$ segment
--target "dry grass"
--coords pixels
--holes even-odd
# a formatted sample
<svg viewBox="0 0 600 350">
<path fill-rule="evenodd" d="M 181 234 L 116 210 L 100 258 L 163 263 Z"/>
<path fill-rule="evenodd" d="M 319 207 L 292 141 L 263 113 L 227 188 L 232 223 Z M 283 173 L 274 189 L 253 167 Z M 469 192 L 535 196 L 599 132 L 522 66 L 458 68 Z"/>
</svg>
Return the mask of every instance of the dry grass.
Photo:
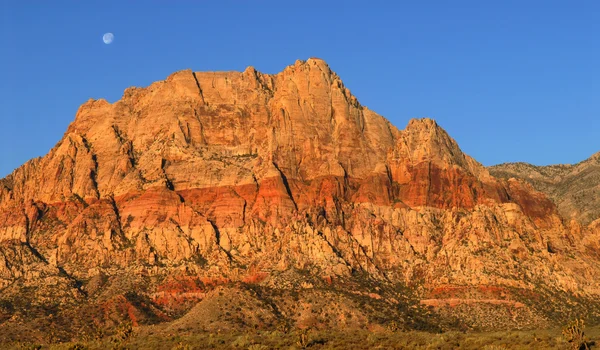
<svg viewBox="0 0 600 350">
<path fill-rule="evenodd" d="M 465 349 L 484 349 L 488 350 L 503 349 L 568 349 L 570 345 L 562 336 L 560 328 L 547 330 L 474 333 L 450 332 L 438 334 L 423 332 L 393 332 L 386 330 L 372 332 L 365 330 L 338 332 L 312 330 L 306 333 L 308 338 L 299 344 L 299 334 L 305 334 L 299 331 L 282 332 L 278 331 L 260 331 L 245 333 L 200 333 L 183 335 L 179 334 L 151 334 L 147 332 L 136 332 L 123 348 L 132 349 L 249 349 L 299 349 L 303 348 L 312 349 Z M 44 345 L 43 349 L 66 350 L 71 349 L 111 349 L 113 345 L 109 339 L 83 343 L 71 343 L 52 345 Z M 600 326 L 588 327 L 586 333 L 591 341 L 600 341 Z M 32 349 L 31 344 L 13 344 L 7 349 Z M 591 349 L 597 348 L 592 345 Z"/>
</svg>

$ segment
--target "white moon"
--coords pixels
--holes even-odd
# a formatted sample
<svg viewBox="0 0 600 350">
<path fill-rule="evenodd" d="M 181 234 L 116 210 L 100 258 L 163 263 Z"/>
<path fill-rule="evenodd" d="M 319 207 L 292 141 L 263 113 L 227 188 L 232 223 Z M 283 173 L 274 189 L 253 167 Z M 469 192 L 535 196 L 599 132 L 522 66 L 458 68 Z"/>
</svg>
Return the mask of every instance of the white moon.
<svg viewBox="0 0 600 350">
<path fill-rule="evenodd" d="M 111 33 L 107 33 L 103 35 L 103 42 L 106 44 L 110 44 L 112 43 L 114 39 L 114 35 Z"/>
</svg>

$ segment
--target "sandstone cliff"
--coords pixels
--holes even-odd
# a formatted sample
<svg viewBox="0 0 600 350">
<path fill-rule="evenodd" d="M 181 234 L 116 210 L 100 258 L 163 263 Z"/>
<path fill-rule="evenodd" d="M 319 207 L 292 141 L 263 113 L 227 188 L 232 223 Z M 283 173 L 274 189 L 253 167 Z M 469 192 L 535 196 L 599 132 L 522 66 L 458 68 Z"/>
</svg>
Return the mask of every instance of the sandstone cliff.
<svg viewBox="0 0 600 350">
<path fill-rule="evenodd" d="M 565 223 L 553 202 L 524 181 L 495 178 L 486 168 L 462 152 L 454 140 L 432 119 L 414 119 L 401 131 L 380 115 L 362 106 L 323 60 L 311 59 L 295 63 L 276 75 L 263 74 L 250 67 L 243 72 L 203 72 L 181 71 L 145 88 L 128 88 L 120 101 L 91 100 L 82 105 L 62 139 L 45 157 L 31 160 L 0 182 L 0 285 L 3 295 L 17 295 L 29 287 L 54 286 L 49 293 L 72 293 L 69 302 L 75 305 L 110 300 L 116 294 L 132 291 L 151 299 L 155 308 L 169 304 L 168 300 L 192 295 L 199 301 L 204 295 L 198 290 L 163 292 L 165 275 L 204 279 L 201 285 L 239 281 L 289 291 L 320 283 L 284 278 L 289 271 L 304 271 L 320 281 L 351 280 L 359 275 L 387 286 L 402 285 L 414 292 L 422 307 L 442 311 L 452 299 L 452 308 L 473 315 L 474 307 L 485 310 L 468 324 L 500 327 L 504 323 L 487 319 L 486 308 L 512 308 L 530 317 L 521 323 L 548 323 L 550 311 L 530 300 L 557 293 L 580 305 L 600 294 L 600 229 Z M 124 273 L 135 279 L 109 284 Z M 2 311 L 12 321 L 15 310 Z M 42 296 L 31 297 L 43 305 Z M 399 297 L 388 297 L 392 306 Z"/>
</svg>

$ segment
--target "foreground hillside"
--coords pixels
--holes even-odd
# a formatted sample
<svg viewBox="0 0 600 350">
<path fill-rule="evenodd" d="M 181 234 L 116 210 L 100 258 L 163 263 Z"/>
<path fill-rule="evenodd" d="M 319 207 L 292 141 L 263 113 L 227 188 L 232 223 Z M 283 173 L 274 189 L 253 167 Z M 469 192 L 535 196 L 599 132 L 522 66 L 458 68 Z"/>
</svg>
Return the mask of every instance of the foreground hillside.
<svg viewBox="0 0 600 350">
<path fill-rule="evenodd" d="M 124 322 L 200 332 L 231 332 L 250 329 L 372 329 L 377 327 L 432 331 L 517 329 L 555 326 L 577 316 L 597 322 L 600 315 L 600 227 L 570 224 L 549 198 L 522 180 L 495 178 L 483 166 L 462 152 L 456 142 L 432 119 L 411 120 L 402 131 L 360 104 L 323 60 L 298 61 L 277 75 L 263 74 L 250 67 L 243 72 L 198 73 L 184 70 L 145 88 L 128 88 L 119 102 L 91 100 L 82 105 L 62 139 L 45 157 L 31 160 L 0 182 L 0 341 L 70 340 L 84 335 L 111 335 Z"/>
</svg>

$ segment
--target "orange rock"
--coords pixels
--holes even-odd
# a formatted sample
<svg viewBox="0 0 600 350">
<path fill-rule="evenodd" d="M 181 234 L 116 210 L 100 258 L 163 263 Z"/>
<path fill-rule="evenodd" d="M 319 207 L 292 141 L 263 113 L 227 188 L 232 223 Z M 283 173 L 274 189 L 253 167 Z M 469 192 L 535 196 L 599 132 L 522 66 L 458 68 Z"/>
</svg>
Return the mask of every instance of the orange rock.
<svg viewBox="0 0 600 350">
<path fill-rule="evenodd" d="M 483 166 L 462 152 L 455 141 L 432 119 L 412 119 L 405 130 L 399 130 L 381 116 L 361 105 L 324 61 L 313 59 L 296 63 L 273 75 L 261 73 L 250 67 L 243 72 L 204 72 L 180 71 L 145 88 L 128 88 L 120 101 L 90 100 L 82 105 L 62 139 L 46 156 L 29 161 L 0 182 L 0 246 L 28 243 L 37 253 L 15 264 L 0 261 L 0 288 L 25 275 L 37 263 L 58 266 L 72 276 L 86 278 L 105 268 L 135 268 L 151 273 L 175 269 L 228 280 L 259 279 L 239 270 L 239 266 L 261 266 L 262 270 L 317 267 L 321 276 L 340 276 L 362 269 L 373 276 L 414 285 L 503 286 L 532 289 L 532 280 L 577 295 L 598 296 L 600 268 L 596 231 L 590 227 L 574 229 L 563 223 L 552 201 L 522 182 L 495 179 Z"/>
</svg>

